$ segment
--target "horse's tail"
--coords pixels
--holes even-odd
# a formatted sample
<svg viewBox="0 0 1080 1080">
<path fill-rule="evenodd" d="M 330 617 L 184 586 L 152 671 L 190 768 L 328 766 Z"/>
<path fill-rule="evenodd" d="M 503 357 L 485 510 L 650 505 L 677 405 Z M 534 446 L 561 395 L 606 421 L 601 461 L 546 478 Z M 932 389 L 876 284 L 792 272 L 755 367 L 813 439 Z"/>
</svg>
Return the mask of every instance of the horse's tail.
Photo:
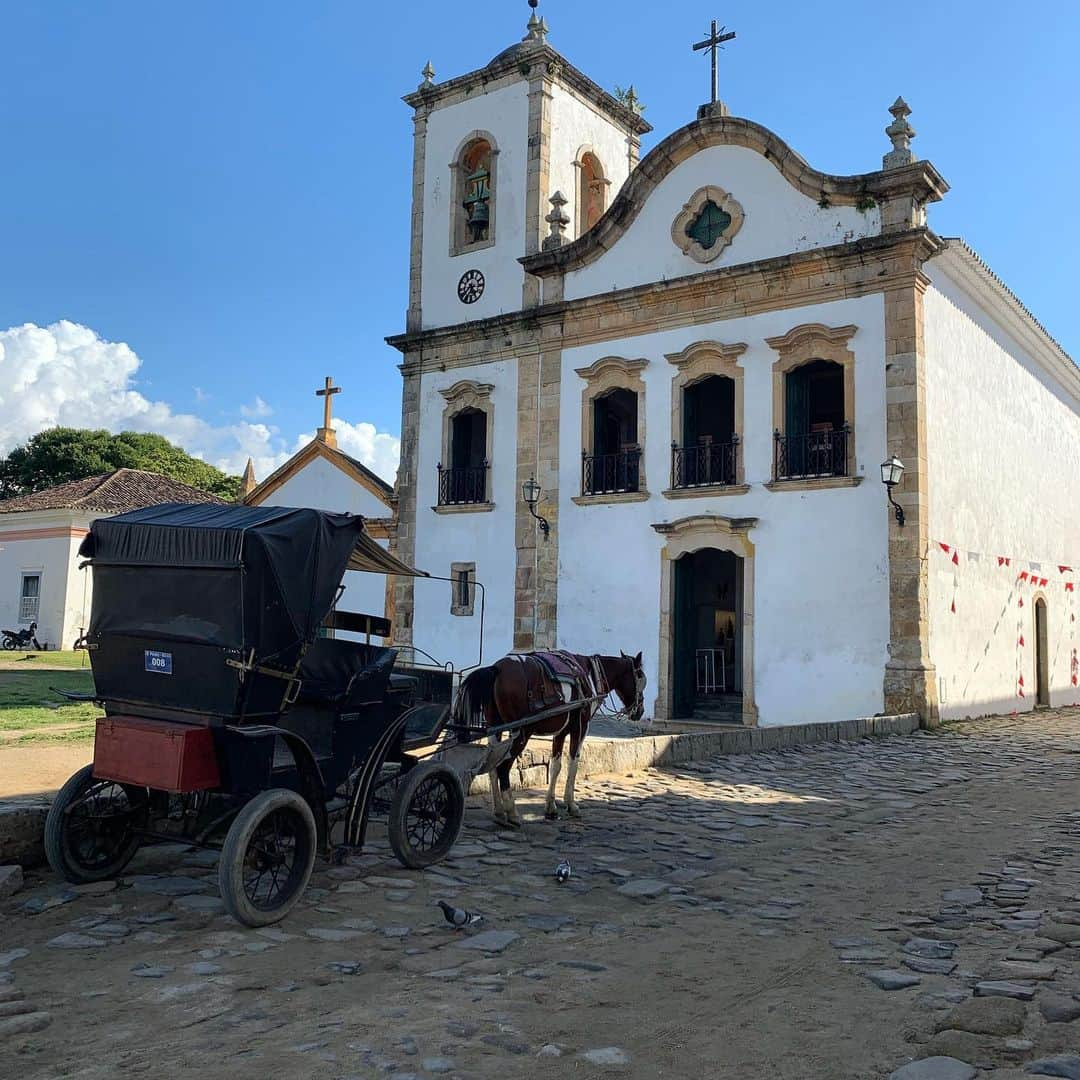
<svg viewBox="0 0 1080 1080">
<path fill-rule="evenodd" d="M 487 726 L 485 707 L 494 707 L 494 688 L 498 673 L 496 666 L 479 667 L 472 672 L 462 681 L 452 708 L 451 717 L 456 725 L 484 730 Z"/>
</svg>

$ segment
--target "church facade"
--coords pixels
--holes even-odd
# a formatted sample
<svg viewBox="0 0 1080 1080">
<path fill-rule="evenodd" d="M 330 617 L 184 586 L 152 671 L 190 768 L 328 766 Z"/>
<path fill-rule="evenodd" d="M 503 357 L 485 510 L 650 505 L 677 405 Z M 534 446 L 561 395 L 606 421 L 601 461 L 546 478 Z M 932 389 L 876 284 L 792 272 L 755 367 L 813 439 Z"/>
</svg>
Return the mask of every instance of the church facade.
<svg viewBox="0 0 1080 1080">
<path fill-rule="evenodd" d="M 1070 358 L 964 243 L 934 234 L 926 213 L 949 189 L 935 167 L 914 157 L 907 105 L 895 102 L 881 169 L 840 177 L 813 168 L 777 135 L 713 102 L 642 157 L 639 142 L 648 131 L 631 94 L 613 98 L 555 51 L 534 14 L 526 37 L 479 70 L 438 83 L 429 67 L 415 93 L 411 272 L 406 332 L 389 339 L 403 354 L 402 458 L 397 485 L 396 553 L 446 581 L 399 581 L 395 597 L 396 640 L 459 666 L 477 663 L 482 582 L 485 663 L 508 651 L 561 646 L 581 652 L 644 652 L 648 710 L 656 719 L 721 719 L 772 726 L 916 711 L 924 720 L 1078 701 L 1070 564 L 1080 561 L 1080 375 Z M 883 487 L 881 464 L 896 458 L 905 468 L 899 484 Z"/>
</svg>

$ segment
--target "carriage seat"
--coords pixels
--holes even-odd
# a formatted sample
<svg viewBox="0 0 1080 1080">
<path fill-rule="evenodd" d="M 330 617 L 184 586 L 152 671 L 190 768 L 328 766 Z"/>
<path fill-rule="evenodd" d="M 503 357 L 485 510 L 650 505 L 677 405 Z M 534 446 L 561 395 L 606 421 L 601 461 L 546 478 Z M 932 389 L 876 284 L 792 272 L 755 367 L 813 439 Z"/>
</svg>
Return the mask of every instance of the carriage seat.
<svg viewBox="0 0 1080 1080">
<path fill-rule="evenodd" d="M 382 702 L 391 678 L 391 671 L 397 655 L 396 650 L 349 641 L 329 638 L 317 638 L 304 657 L 299 673 L 302 683 L 296 704 L 333 705 L 341 712 L 361 705 Z"/>
</svg>

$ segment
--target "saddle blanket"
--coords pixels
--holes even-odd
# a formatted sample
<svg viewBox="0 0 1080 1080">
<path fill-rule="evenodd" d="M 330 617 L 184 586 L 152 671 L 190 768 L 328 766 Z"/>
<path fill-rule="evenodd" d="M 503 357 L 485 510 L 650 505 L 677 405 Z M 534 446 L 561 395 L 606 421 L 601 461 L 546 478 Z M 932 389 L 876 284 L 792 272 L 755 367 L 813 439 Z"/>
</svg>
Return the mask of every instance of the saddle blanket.
<svg viewBox="0 0 1080 1080">
<path fill-rule="evenodd" d="M 572 654 L 562 651 L 543 651 L 516 655 L 517 659 L 526 665 L 526 670 L 531 666 L 538 677 L 539 686 L 530 679 L 528 689 L 530 708 L 538 709 L 572 701 L 576 698 L 591 697 L 593 693 L 590 675 L 586 667 Z"/>
</svg>

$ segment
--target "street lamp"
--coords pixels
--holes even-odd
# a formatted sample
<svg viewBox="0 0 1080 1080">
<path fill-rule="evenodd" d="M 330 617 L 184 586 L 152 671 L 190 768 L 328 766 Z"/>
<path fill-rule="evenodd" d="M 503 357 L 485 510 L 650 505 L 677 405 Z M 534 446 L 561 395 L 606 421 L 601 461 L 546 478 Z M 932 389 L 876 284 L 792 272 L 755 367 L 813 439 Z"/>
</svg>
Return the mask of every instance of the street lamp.
<svg viewBox="0 0 1080 1080">
<path fill-rule="evenodd" d="M 905 469 L 904 465 L 895 455 L 880 465 L 882 483 L 885 485 L 890 503 L 894 507 L 896 522 L 902 527 L 905 523 L 905 517 L 903 509 L 893 498 L 892 489 L 899 484 Z"/>
<path fill-rule="evenodd" d="M 522 498 L 527 505 L 532 516 L 536 519 L 543 534 L 547 538 L 550 527 L 546 519 L 536 512 L 536 507 L 543 489 L 533 476 L 526 481 L 522 485 Z"/>
</svg>

